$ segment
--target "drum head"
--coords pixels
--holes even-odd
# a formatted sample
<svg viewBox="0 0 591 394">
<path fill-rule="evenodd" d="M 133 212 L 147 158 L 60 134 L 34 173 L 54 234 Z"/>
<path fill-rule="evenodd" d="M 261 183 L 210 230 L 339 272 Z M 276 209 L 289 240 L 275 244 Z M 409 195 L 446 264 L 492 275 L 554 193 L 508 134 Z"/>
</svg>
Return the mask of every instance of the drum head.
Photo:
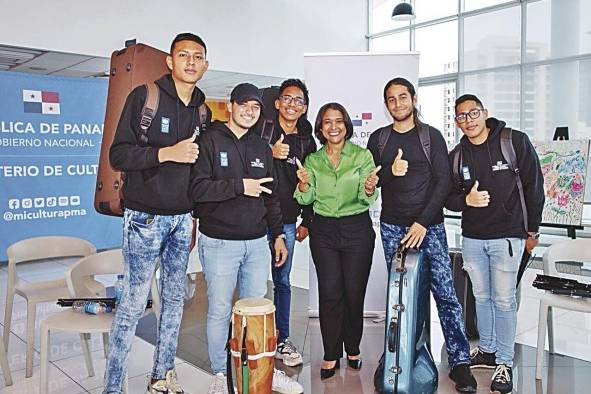
<svg viewBox="0 0 591 394">
<path fill-rule="evenodd" d="M 232 311 L 236 314 L 244 316 L 255 315 L 265 315 L 271 313 L 275 311 L 275 307 L 272 301 L 264 298 L 246 298 L 237 301 L 234 306 Z"/>
</svg>

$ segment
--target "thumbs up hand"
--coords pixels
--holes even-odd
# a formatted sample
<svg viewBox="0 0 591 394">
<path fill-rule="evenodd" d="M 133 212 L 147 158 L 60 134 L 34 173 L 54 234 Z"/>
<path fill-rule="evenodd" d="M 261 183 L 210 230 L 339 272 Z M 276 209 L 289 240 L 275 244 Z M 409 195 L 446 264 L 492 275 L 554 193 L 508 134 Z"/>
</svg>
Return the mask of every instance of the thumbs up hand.
<svg viewBox="0 0 591 394">
<path fill-rule="evenodd" d="M 289 152 L 290 148 L 288 144 L 283 143 L 284 139 L 284 135 L 282 133 L 280 137 L 272 147 L 273 158 L 278 159 L 287 159 Z"/>
<path fill-rule="evenodd" d="M 379 178 L 377 174 L 381 169 L 381 165 L 380 165 L 370 172 L 370 173 L 367 177 L 364 186 L 366 195 L 369 196 L 373 195 L 375 191 Z"/>
<path fill-rule="evenodd" d="M 488 191 L 478 191 L 479 182 L 476 180 L 473 186 L 470 191 L 466 196 L 466 205 L 473 207 L 488 207 L 490 200 L 490 196 Z"/>
<path fill-rule="evenodd" d="M 296 157 L 296 162 L 298 169 L 296 172 L 296 176 L 297 176 L 299 181 L 298 186 L 299 190 L 304 193 L 308 190 L 309 186 L 308 181 L 309 183 L 309 175 L 307 171 L 303 166 L 299 159 L 297 158 Z"/>
<path fill-rule="evenodd" d="M 160 148 L 158 152 L 158 158 L 160 162 L 170 161 L 180 163 L 195 163 L 198 157 L 199 151 L 197 143 L 195 143 L 196 133 L 194 133 L 191 137 L 180 141 L 172 146 Z"/>
<path fill-rule="evenodd" d="M 402 159 L 403 151 L 399 147 L 397 156 L 396 156 L 392 165 L 392 174 L 395 176 L 403 176 L 407 173 L 408 167 L 408 161 Z"/>
</svg>

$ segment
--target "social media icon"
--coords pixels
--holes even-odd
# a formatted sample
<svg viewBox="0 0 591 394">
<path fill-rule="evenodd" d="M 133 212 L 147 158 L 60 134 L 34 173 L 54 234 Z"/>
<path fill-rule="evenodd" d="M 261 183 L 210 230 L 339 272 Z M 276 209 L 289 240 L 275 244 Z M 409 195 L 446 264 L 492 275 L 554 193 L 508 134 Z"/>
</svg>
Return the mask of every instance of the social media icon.
<svg viewBox="0 0 591 394">
<path fill-rule="evenodd" d="M 35 208 L 43 208 L 45 205 L 45 198 L 41 197 L 39 198 L 35 198 L 34 200 L 34 204 Z"/>
<path fill-rule="evenodd" d="M 29 198 L 24 198 L 26 199 L 22 199 L 21 204 L 24 209 L 27 209 L 32 208 L 33 204 L 33 200 Z"/>
<path fill-rule="evenodd" d="M 80 205 L 80 196 L 78 195 L 74 195 L 76 196 L 70 196 L 70 205 L 75 206 L 76 206 Z"/>
<path fill-rule="evenodd" d="M 58 199 L 58 205 L 61 206 L 68 206 L 69 202 L 69 197 L 67 196 L 59 196 Z"/>
<path fill-rule="evenodd" d="M 20 208 L 20 200 L 18 199 L 10 199 L 8 202 L 9 209 L 15 210 Z"/>
<path fill-rule="evenodd" d="M 57 198 L 55 197 L 47 197 L 46 202 L 46 206 L 49 207 L 55 207 L 57 204 Z"/>
</svg>

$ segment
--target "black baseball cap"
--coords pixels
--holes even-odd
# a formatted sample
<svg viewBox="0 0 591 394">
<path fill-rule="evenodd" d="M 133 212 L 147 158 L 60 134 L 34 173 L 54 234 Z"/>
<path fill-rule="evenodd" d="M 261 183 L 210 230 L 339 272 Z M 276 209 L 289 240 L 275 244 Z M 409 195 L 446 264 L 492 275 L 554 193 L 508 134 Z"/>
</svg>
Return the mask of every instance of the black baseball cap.
<svg viewBox="0 0 591 394">
<path fill-rule="evenodd" d="M 255 85 L 248 83 L 242 83 L 233 88 L 230 97 L 230 101 L 240 104 L 253 100 L 258 102 L 263 107 L 262 95 L 260 90 Z"/>
</svg>

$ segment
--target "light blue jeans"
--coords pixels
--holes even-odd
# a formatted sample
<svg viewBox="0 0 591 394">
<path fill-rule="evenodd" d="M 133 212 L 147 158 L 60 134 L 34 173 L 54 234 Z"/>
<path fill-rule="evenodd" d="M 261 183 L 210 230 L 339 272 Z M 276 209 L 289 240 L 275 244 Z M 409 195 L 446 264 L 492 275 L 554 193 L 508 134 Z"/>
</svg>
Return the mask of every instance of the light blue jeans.
<svg viewBox="0 0 591 394">
<path fill-rule="evenodd" d="M 207 284 L 208 303 L 207 326 L 208 351 L 213 373 L 226 373 L 226 353 L 225 349 L 231 315 L 233 296 L 237 281 L 241 298 L 258 297 L 264 297 L 267 290 L 267 282 L 269 275 L 269 263 L 271 256 L 266 236 L 252 240 L 225 240 L 212 238 L 200 233 L 198 241 L 199 256 Z"/>
<path fill-rule="evenodd" d="M 518 238 L 503 238 L 487 240 L 482 240 L 463 237 L 462 248 L 464 267 L 471 279 L 474 293 L 478 328 L 480 337 L 479 346 L 483 351 L 492 353 L 496 352 L 496 363 L 512 366 L 513 362 L 517 314 L 516 284 L 518 270 L 526 240 Z"/>
<path fill-rule="evenodd" d="M 137 324 L 144 312 L 156 265 L 160 260 L 160 291 L 161 303 L 157 342 L 155 348 L 153 369 L 151 373 L 152 378 L 163 379 L 168 370 L 173 369 L 184 302 L 184 287 L 192 228 L 192 218 L 189 213 L 180 215 L 154 215 L 127 209 L 124 213 L 123 233 L 124 285 L 121 300 L 117 308 L 111 329 L 104 381 L 104 393 L 122 393 L 122 381 L 126 372 L 129 354 L 134 337 Z"/>
</svg>

